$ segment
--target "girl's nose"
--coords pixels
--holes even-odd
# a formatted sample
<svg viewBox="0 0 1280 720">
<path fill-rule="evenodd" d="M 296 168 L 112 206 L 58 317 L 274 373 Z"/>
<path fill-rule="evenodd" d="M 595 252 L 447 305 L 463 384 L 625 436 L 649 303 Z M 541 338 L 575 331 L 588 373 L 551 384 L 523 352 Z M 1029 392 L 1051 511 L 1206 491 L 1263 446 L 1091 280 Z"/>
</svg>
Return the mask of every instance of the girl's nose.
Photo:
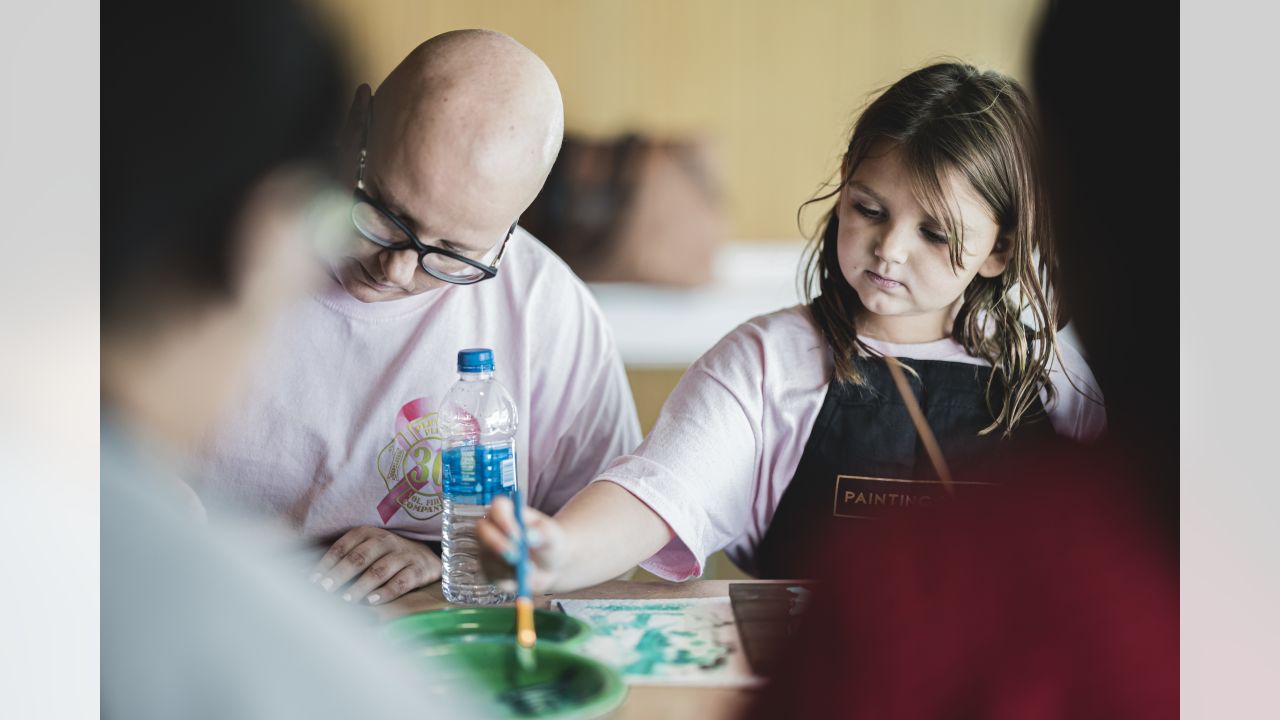
<svg viewBox="0 0 1280 720">
<path fill-rule="evenodd" d="M 418 268 L 418 253 L 413 250 L 399 250 L 397 251 L 385 251 L 380 254 L 380 262 L 387 283 L 401 287 L 407 290 L 412 290 L 414 283 L 414 276 Z"/>
<path fill-rule="evenodd" d="M 910 247 L 913 239 L 911 235 L 912 231 L 906 228 L 888 228 L 879 239 L 875 248 L 875 255 L 886 262 L 893 264 L 903 264 L 909 256 Z"/>
</svg>

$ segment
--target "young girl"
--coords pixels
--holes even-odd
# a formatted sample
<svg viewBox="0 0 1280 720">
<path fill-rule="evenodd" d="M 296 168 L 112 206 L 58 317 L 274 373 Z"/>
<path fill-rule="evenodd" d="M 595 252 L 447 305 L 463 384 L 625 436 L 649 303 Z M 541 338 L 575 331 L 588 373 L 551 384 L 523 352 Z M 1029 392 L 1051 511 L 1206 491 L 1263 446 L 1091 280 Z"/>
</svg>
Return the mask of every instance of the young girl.
<svg viewBox="0 0 1280 720">
<path fill-rule="evenodd" d="M 670 581 L 699 576 L 707 556 L 723 547 L 741 568 L 762 577 L 796 577 L 809 533 L 833 523 L 859 523 L 889 512 L 907 512 L 938 497 L 939 481 L 884 357 L 901 358 L 920 409 L 948 464 L 955 466 L 1015 442 L 1057 434 L 1088 441 L 1100 435 L 1106 423 L 1100 393 L 1080 355 L 1056 342 L 1056 313 L 1042 280 L 1053 252 L 1034 166 L 1034 130 L 1028 97 L 1012 79 L 959 64 L 938 64 L 916 71 L 894 84 L 867 108 L 852 131 L 836 189 L 812 201 L 836 200 L 814 241 L 807 264 L 808 303 L 756 318 L 732 331 L 689 369 L 665 405 L 651 433 L 633 454 L 619 458 L 553 518 L 527 511 L 536 591 L 564 591 L 608 580 L 637 564 Z M 489 548 L 511 558 L 514 524 L 510 503 L 502 500 L 478 529 Z"/>
</svg>

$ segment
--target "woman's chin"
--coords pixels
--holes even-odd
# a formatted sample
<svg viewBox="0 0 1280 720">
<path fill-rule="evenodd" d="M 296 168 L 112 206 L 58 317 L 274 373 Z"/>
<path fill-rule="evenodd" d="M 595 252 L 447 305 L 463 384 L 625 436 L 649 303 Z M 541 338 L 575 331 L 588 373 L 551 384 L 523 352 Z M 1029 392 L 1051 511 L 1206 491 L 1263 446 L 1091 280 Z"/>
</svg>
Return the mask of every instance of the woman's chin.
<svg viewBox="0 0 1280 720">
<path fill-rule="evenodd" d="M 394 299 L 397 295 L 403 297 L 403 292 L 393 293 L 373 287 L 362 279 L 353 277 L 349 275 L 344 275 L 339 278 L 340 283 L 349 295 L 358 300 L 365 303 L 371 303 Z"/>
</svg>

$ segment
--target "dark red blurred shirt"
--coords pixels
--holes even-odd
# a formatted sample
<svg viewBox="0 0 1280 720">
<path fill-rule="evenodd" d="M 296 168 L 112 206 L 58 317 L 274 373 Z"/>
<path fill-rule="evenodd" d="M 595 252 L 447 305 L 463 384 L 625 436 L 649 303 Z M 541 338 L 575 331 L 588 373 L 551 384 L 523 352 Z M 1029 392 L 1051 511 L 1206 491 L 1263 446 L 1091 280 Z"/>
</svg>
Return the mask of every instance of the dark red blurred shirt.
<svg viewBox="0 0 1280 720">
<path fill-rule="evenodd" d="M 1004 487 L 976 502 L 955 501 L 896 519 L 853 525 L 813 546 L 827 548 L 816 556 L 820 586 L 781 673 L 761 695 L 751 717 L 948 718 L 1111 718 L 1176 717 L 1178 710 L 1178 591 L 1176 538 L 1158 522 L 1144 482 L 1178 483 L 1177 477 L 1150 479 L 1113 449 L 1069 447 L 1046 450 L 981 474 Z"/>
</svg>

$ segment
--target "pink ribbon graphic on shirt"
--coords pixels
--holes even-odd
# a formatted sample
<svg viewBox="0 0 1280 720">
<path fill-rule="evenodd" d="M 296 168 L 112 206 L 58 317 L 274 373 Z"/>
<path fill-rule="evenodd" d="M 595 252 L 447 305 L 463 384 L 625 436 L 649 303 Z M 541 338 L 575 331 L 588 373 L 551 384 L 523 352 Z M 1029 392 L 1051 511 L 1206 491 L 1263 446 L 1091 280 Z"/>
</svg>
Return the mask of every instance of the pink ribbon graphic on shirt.
<svg viewBox="0 0 1280 720">
<path fill-rule="evenodd" d="M 438 484 L 439 478 L 433 478 L 429 468 L 424 476 L 422 463 L 413 462 L 412 466 L 405 470 L 384 498 L 378 503 L 377 508 L 380 517 L 385 525 L 415 495 L 432 485 Z M 411 462 L 410 453 L 415 446 L 429 439 L 415 423 L 427 415 L 429 402 L 428 398 L 418 398 L 405 404 L 397 414 L 395 424 L 396 436 L 393 444 L 398 445 L 403 454 L 396 467 L 403 468 L 404 464 Z M 434 453 L 428 448 L 422 448 L 428 454 L 426 467 L 430 468 Z"/>
</svg>

